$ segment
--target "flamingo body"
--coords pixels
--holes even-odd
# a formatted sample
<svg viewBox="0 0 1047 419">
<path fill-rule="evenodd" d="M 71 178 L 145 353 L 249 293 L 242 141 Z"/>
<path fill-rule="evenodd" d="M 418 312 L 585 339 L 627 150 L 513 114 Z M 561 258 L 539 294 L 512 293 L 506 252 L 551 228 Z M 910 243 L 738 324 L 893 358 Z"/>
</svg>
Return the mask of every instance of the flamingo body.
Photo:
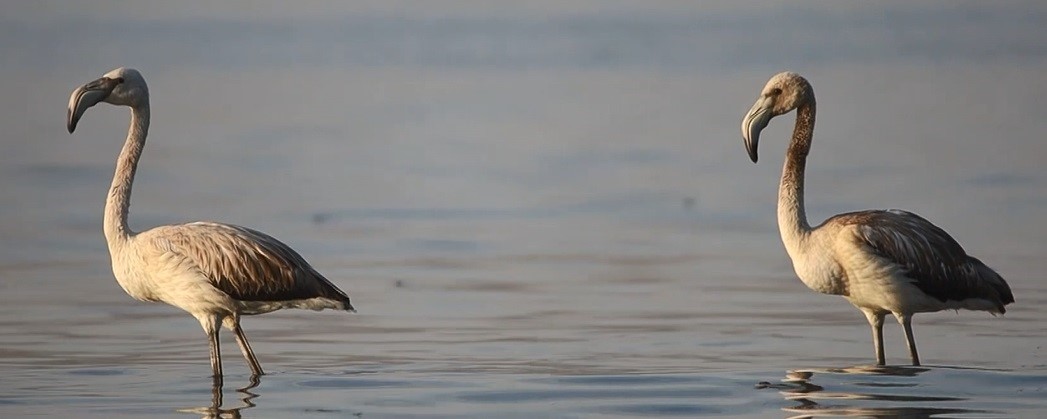
<svg viewBox="0 0 1047 419">
<path fill-rule="evenodd" d="M 144 79 L 136 69 L 119 68 L 74 90 L 69 100 L 67 127 L 71 134 L 86 110 L 97 103 L 103 102 L 131 108 L 131 123 L 123 148 L 117 160 L 116 171 L 106 200 L 103 227 L 111 258 L 113 273 L 118 283 L 127 294 L 138 300 L 167 303 L 191 314 L 199 321 L 209 339 L 213 377 L 218 384 L 223 379 L 217 330 L 223 325 L 234 333 L 238 344 L 254 376 L 264 374 L 240 326 L 240 316 L 260 314 L 286 308 L 355 310 L 348 296 L 318 272 L 289 246 L 266 234 L 241 226 L 211 222 L 199 222 L 161 226 L 141 232 L 131 231 L 127 223 L 129 203 L 134 176 L 146 139 L 150 120 L 149 91 Z"/>
<path fill-rule="evenodd" d="M 808 225 L 804 203 L 804 173 L 813 135 L 816 111 L 814 92 L 808 81 L 796 73 L 785 72 L 772 77 L 761 92 L 760 97 L 742 121 L 742 134 L 750 158 L 756 162 L 760 134 L 772 118 L 795 110 L 797 114 L 793 135 L 787 151 L 778 193 L 778 221 L 781 237 L 797 275 L 805 285 L 818 292 L 842 296 L 864 313 L 872 328 L 877 364 L 885 364 L 882 337 L 883 318 L 890 312 L 904 328 L 913 366 L 920 363 L 911 327 L 912 314 L 950 309 L 980 310 L 996 314 L 1004 314 L 1006 305 L 1015 302 L 1009 285 L 999 274 L 966 252 L 949 234 L 924 218 L 904 210 L 865 210 L 837 215 L 814 227 Z"/>
</svg>

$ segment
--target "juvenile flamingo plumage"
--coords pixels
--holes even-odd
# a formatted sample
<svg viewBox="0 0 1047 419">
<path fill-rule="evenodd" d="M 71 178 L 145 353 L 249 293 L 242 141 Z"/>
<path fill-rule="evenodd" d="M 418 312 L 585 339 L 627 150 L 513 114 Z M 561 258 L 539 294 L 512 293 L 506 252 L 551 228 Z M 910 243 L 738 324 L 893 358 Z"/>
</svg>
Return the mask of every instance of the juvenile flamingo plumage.
<svg viewBox="0 0 1047 419">
<path fill-rule="evenodd" d="M 150 118 L 149 91 L 144 79 L 138 71 L 128 68 L 118 68 L 74 90 L 68 104 L 67 127 L 71 134 L 86 110 L 97 103 L 103 102 L 131 108 L 131 123 L 123 148 L 117 160 L 116 171 L 105 204 L 103 227 L 111 258 L 113 273 L 120 286 L 133 298 L 144 301 L 163 302 L 187 311 L 199 321 L 209 339 L 211 364 L 214 379 L 218 384 L 223 380 L 218 332 L 222 325 L 232 331 L 253 375 L 258 376 L 264 374 L 240 326 L 240 316 L 260 314 L 286 308 L 354 310 L 348 296 L 307 263 L 297 252 L 278 240 L 261 232 L 240 226 L 210 222 L 200 222 L 162 226 L 140 232 L 131 231 L 127 222 L 132 183 L 146 139 Z"/>
<path fill-rule="evenodd" d="M 883 320 L 887 313 L 893 314 L 904 329 L 913 365 L 921 365 L 910 323 L 913 314 L 951 309 L 983 310 L 995 314 L 1005 313 L 1005 305 L 1015 302 L 1010 287 L 1000 275 L 964 250 L 948 233 L 918 215 L 903 210 L 867 210 L 837 215 L 812 228 L 807 221 L 804 204 L 804 171 L 813 136 L 816 108 L 814 92 L 809 82 L 796 73 L 783 72 L 771 78 L 742 122 L 742 134 L 747 152 L 754 163 L 758 160 L 759 135 L 772 118 L 796 110 L 797 114 L 793 135 L 787 151 L 778 194 L 778 222 L 781 236 L 796 273 L 804 284 L 818 292 L 842 296 L 864 313 L 872 329 L 877 365 L 885 365 L 882 337 Z"/>
</svg>

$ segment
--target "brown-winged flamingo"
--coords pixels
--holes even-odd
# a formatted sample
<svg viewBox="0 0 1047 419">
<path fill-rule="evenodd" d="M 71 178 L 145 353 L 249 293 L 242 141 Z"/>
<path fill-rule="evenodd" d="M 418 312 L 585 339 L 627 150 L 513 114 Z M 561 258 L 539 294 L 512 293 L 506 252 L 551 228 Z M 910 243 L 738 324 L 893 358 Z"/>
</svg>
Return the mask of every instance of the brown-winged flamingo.
<svg viewBox="0 0 1047 419">
<path fill-rule="evenodd" d="M 120 286 L 133 298 L 144 301 L 163 302 L 189 312 L 199 321 L 209 339 L 211 364 L 214 379 L 218 384 L 223 380 L 218 332 L 223 325 L 233 332 L 254 377 L 262 375 L 262 370 L 240 326 L 240 316 L 261 314 L 285 308 L 354 310 L 348 296 L 318 272 L 295 251 L 275 238 L 255 230 L 235 225 L 207 222 L 160 226 L 141 232 L 131 231 L 127 223 L 130 195 L 137 166 L 145 144 L 150 121 L 149 91 L 144 79 L 138 71 L 128 68 L 118 68 L 74 90 L 68 102 L 67 127 L 71 134 L 85 111 L 100 102 L 129 107 L 132 112 L 129 131 L 116 164 L 115 174 L 105 202 L 103 227 L 111 258 L 113 273 Z"/>
<path fill-rule="evenodd" d="M 772 118 L 796 110 L 797 114 L 792 138 L 787 150 L 778 196 L 777 215 L 781 237 L 796 273 L 804 284 L 814 291 L 842 296 L 864 313 L 872 329 L 877 365 L 885 365 L 882 334 L 884 316 L 890 312 L 903 327 L 913 365 L 921 365 L 911 326 L 912 314 L 950 309 L 984 310 L 994 314 L 1005 313 L 1005 305 L 1015 302 L 1011 290 L 1003 278 L 979 260 L 971 256 L 946 232 L 918 215 L 903 210 L 865 210 L 837 215 L 814 227 L 808 225 L 804 203 L 804 172 L 814 130 L 816 107 L 815 96 L 810 82 L 796 73 L 784 72 L 770 78 L 755 104 L 743 118 L 741 128 L 745 146 L 752 161 L 757 162 L 759 135 Z"/>
</svg>

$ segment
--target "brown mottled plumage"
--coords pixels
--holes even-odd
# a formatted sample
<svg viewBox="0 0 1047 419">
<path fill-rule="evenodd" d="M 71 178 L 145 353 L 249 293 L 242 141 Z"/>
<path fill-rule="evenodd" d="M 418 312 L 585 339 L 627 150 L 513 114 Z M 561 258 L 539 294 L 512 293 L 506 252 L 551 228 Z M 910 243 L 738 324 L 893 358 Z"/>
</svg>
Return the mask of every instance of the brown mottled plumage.
<svg viewBox="0 0 1047 419">
<path fill-rule="evenodd" d="M 1001 314 L 1006 313 L 1005 304 L 1014 303 L 1014 298 L 1008 285 L 999 275 L 976 258 L 967 255 L 963 247 L 943 230 L 917 214 L 902 210 L 869 210 L 836 215 L 825 222 L 859 226 L 860 235 L 856 236 L 861 245 L 868 246 L 871 252 L 896 263 L 904 269 L 904 275 L 912 280 L 919 289 L 942 302 L 982 298 L 995 304 L 995 312 Z"/>
<path fill-rule="evenodd" d="M 795 73 L 783 72 L 771 78 L 742 122 L 742 131 L 745 147 L 752 161 L 758 161 L 759 135 L 773 117 L 797 110 L 797 116 L 792 138 L 788 148 L 779 187 L 778 220 L 781 237 L 798 276 L 809 288 L 822 293 L 842 296 L 864 313 L 872 329 L 877 363 L 883 366 L 882 322 L 887 313 L 892 313 L 903 327 L 914 366 L 920 363 L 911 327 L 911 318 L 914 313 L 960 308 L 1004 314 L 1006 305 L 1014 302 L 1013 294 L 1003 278 L 976 258 L 967 255 L 963 248 L 943 230 L 916 214 L 899 210 L 869 210 L 836 215 L 813 229 L 807 222 L 804 203 L 804 173 L 813 135 L 817 103 L 809 81 Z"/>
<path fill-rule="evenodd" d="M 187 311 L 198 319 L 209 339 L 212 370 L 216 383 L 222 383 L 222 372 L 218 330 L 222 325 L 232 331 L 253 375 L 264 374 L 240 326 L 240 316 L 265 313 L 286 308 L 354 310 L 347 295 L 316 271 L 295 251 L 277 239 L 255 230 L 234 225 L 206 222 L 161 226 L 138 233 L 131 231 L 127 223 L 129 203 L 134 176 L 146 140 L 150 117 L 148 86 L 138 71 L 119 67 L 101 78 L 77 88 L 70 97 L 67 118 L 67 128 L 71 134 L 87 108 L 101 102 L 130 107 L 131 121 L 127 137 L 118 159 L 112 184 L 106 200 L 103 228 L 111 256 L 114 275 L 121 287 L 132 297 L 144 301 L 164 302 Z"/>
<path fill-rule="evenodd" d="M 194 263 L 216 288 L 238 301 L 281 301 L 298 300 L 321 297 L 349 304 L 349 297 L 314 269 L 295 251 L 275 238 L 253 229 L 234 225 L 206 222 L 195 222 L 181 225 L 156 227 L 157 233 L 153 239 L 157 246 L 182 255 Z"/>
</svg>

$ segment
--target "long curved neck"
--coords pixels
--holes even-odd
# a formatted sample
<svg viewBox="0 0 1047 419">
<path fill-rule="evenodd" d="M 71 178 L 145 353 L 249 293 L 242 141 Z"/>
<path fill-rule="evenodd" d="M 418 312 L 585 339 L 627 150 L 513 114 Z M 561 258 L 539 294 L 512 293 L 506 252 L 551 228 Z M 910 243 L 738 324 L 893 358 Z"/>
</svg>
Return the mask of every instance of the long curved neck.
<svg viewBox="0 0 1047 419">
<path fill-rule="evenodd" d="M 117 160 L 115 174 L 106 201 L 103 223 L 104 233 L 111 250 L 117 244 L 125 242 L 133 233 L 129 228 L 127 223 L 130 197 L 135 174 L 145 143 L 150 121 L 150 112 L 147 100 L 142 104 L 131 108 L 131 121 L 126 139 L 121 152 Z"/>
<path fill-rule="evenodd" d="M 798 108 L 794 131 L 787 152 L 780 183 L 778 201 L 778 221 L 782 240 L 791 254 L 800 247 L 803 240 L 811 230 L 805 214 L 804 193 L 804 178 L 806 159 L 810 149 L 815 121 L 816 105 L 812 95 L 808 103 Z"/>
</svg>

